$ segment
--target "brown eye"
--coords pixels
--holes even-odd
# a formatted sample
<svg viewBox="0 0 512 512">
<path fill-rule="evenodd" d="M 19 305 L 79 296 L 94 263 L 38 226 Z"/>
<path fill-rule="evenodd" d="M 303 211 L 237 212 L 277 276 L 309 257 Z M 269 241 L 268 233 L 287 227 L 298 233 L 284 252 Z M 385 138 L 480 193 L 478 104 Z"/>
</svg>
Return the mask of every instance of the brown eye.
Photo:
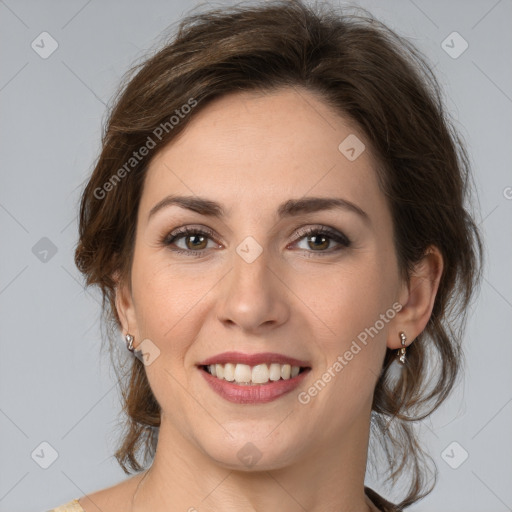
<svg viewBox="0 0 512 512">
<path fill-rule="evenodd" d="M 185 244 L 188 248 L 201 250 L 206 248 L 205 241 L 208 238 L 201 235 L 195 234 L 191 234 L 193 235 L 185 235 L 177 238 L 181 238 L 185 239 Z M 190 246 L 187 242 L 187 240 L 190 241 Z"/>
<path fill-rule="evenodd" d="M 175 231 L 166 236 L 161 242 L 163 245 L 170 246 L 175 245 L 179 248 L 171 250 L 180 253 L 196 253 L 200 254 L 207 249 L 208 240 L 213 239 L 213 234 L 212 232 L 199 229 L 186 227 Z M 182 246 L 177 245 L 178 240 L 180 243 L 183 238 L 184 242 Z"/>
<path fill-rule="evenodd" d="M 196 228 L 186 227 L 172 232 L 161 240 L 162 244 L 170 247 L 172 251 L 187 255 L 201 256 L 207 249 L 208 241 L 214 240 L 214 233 L 208 230 Z M 321 228 L 315 227 L 299 230 L 296 234 L 299 240 L 307 238 L 307 247 L 300 248 L 312 253 L 316 253 L 320 256 L 324 254 L 331 254 L 351 245 L 351 241 L 343 234 L 331 228 L 322 226 Z M 340 247 L 329 250 L 330 244 L 334 241 Z M 183 245 L 180 247 L 176 242 L 180 242 L 184 240 Z"/>
<path fill-rule="evenodd" d="M 337 231 L 327 227 L 318 228 L 312 228 L 301 230 L 297 233 L 299 240 L 307 238 L 307 247 L 301 249 L 309 250 L 311 252 L 332 254 L 331 253 L 336 252 L 351 245 L 351 241 L 343 234 Z M 336 248 L 332 250 L 328 250 L 331 242 L 335 241 L 340 247 Z"/>
<path fill-rule="evenodd" d="M 309 235 L 311 236 L 306 237 L 312 241 L 308 241 L 308 245 L 313 248 L 318 249 L 327 249 L 329 245 L 329 237 L 322 235 L 317 236 L 315 235 Z"/>
</svg>

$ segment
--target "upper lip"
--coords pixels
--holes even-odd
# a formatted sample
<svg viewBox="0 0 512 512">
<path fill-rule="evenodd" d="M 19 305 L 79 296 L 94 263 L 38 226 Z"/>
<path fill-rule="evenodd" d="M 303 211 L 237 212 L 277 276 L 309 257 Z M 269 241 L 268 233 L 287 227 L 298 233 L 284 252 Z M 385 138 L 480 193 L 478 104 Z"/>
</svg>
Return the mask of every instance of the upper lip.
<svg viewBox="0 0 512 512">
<path fill-rule="evenodd" d="M 291 366 L 308 367 L 310 366 L 309 362 L 296 359 L 282 354 L 267 352 L 263 353 L 249 354 L 238 352 L 225 352 L 211 357 L 199 363 L 198 366 L 205 366 L 214 364 L 239 363 L 251 366 L 268 363 L 290 364 Z"/>
</svg>

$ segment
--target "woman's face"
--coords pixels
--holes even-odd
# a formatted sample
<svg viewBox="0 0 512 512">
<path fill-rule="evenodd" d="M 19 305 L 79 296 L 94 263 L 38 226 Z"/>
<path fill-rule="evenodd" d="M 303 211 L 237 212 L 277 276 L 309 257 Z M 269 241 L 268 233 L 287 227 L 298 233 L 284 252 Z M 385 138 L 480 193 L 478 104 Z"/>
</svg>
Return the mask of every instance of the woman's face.
<svg viewBox="0 0 512 512">
<path fill-rule="evenodd" d="M 217 99 L 194 117 L 183 133 L 153 159 L 148 170 L 138 214 L 131 289 L 122 301 L 126 328 L 147 353 L 146 370 L 150 385 L 163 411 L 161 432 L 170 434 L 180 449 L 212 459 L 225 467 L 243 468 L 251 457 L 260 469 L 280 468 L 311 456 L 333 456 L 333 446 L 364 446 L 374 389 L 391 336 L 397 337 L 396 315 L 402 291 L 394 248 L 391 214 L 378 186 L 374 160 L 362 134 L 313 93 L 300 89 L 285 89 L 270 93 L 239 93 Z M 235 366 L 221 366 L 228 376 L 233 369 L 238 379 L 280 379 L 265 384 L 243 385 L 206 374 L 200 364 L 217 356 Z M 202 213 L 170 203 L 151 214 L 151 210 L 168 196 L 183 196 L 218 204 L 224 216 Z M 307 369 L 289 380 L 285 362 L 291 357 L 302 362 Z M 347 206 L 316 208 L 311 198 L 343 200 Z M 205 233 L 180 234 L 172 241 L 172 233 L 185 227 Z M 246 360 L 242 355 L 275 354 Z M 291 202 L 304 202 L 305 208 L 293 208 Z M 229 360 L 225 352 L 243 353 Z"/>
</svg>

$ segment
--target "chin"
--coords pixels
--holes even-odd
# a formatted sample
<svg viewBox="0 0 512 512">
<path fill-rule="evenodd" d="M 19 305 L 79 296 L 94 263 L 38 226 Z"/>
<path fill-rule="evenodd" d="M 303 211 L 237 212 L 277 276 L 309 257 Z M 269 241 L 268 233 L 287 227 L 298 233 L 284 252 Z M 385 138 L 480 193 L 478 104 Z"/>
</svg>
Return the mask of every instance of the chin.
<svg viewBox="0 0 512 512">
<path fill-rule="evenodd" d="M 282 443 L 282 437 L 271 439 L 263 428 L 259 437 L 246 432 L 244 433 L 233 434 L 233 438 L 229 437 L 220 441 L 218 437 L 202 443 L 202 450 L 217 464 L 227 469 L 241 471 L 264 471 L 280 469 L 289 466 L 298 456 L 298 447 L 305 444 L 299 440 L 296 444 L 286 435 L 287 443 Z"/>
</svg>

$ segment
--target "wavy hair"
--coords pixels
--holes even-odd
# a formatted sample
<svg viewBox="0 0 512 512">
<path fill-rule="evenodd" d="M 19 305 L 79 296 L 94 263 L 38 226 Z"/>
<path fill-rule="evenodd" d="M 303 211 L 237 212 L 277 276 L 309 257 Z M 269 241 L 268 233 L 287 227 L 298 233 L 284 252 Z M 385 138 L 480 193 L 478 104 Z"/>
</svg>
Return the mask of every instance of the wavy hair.
<svg viewBox="0 0 512 512">
<path fill-rule="evenodd" d="M 182 19 L 175 34 L 127 72 L 109 110 L 102 138 L 101 153 L 82 193 L 79 216 L 79 237 L 74 260 L 89 285 L 97 285 L 101 289 L 103 319 L 108 327 L 109 350 L 121 390 L 124 416 L 122 436 L 115 456 L 125 473 L 141 470 L 154 456 L 161 411 L 147 380 L 144 365 L 137 357 L 126 362 L 118 352 L 120 323 L 115 306 L 116 274 L 130 283 L 137 211 L 148 165 L 161 148 L 172 141 L 213 98 L 241 91 L 270 91 L 286 87 L 300 87 L 318 94 L 334 111 L 356 123 L 366 137 L 379 164 L 376 173 L 392 214 L 396 254 L 403 278 L 408 281 L 411 270 L 432 244 L 438 247 L 443 257 L 444 267 L 430 320 L 423 331 L 408 349 L 406 366 L 398 377 L 391 378 L 395 351 L 388 349 L 375 390 L 372 411 L 371 433 L 384 449 L 389 481 L 395 484 L 400 475 L 410 475 L 410 482 L 399 505 L 404 508 L 430 493 L 436 482 L 427 476 L 426 459 L 413 425 L 430 415 L 448 396 L 463 365 L 462 343 L 468 309 L 481 278 L 482 240 L 469 208 L 472 192 L 470 161 L 461 138 L 445 109 L 440 87 L 429 64 L 413 45 L 362 9 L 356 15 L 325 5 L 306 5 L 301 1 L 270 1 L 261 5 L 241 4 L 190 14 Z M 134 152 L 148 143 L 148 136 L 156 146 L 143 158 L 134 160 Z M 182 112 L 189 112 L 174 124 L 171 119 Z"/>
</svg>

